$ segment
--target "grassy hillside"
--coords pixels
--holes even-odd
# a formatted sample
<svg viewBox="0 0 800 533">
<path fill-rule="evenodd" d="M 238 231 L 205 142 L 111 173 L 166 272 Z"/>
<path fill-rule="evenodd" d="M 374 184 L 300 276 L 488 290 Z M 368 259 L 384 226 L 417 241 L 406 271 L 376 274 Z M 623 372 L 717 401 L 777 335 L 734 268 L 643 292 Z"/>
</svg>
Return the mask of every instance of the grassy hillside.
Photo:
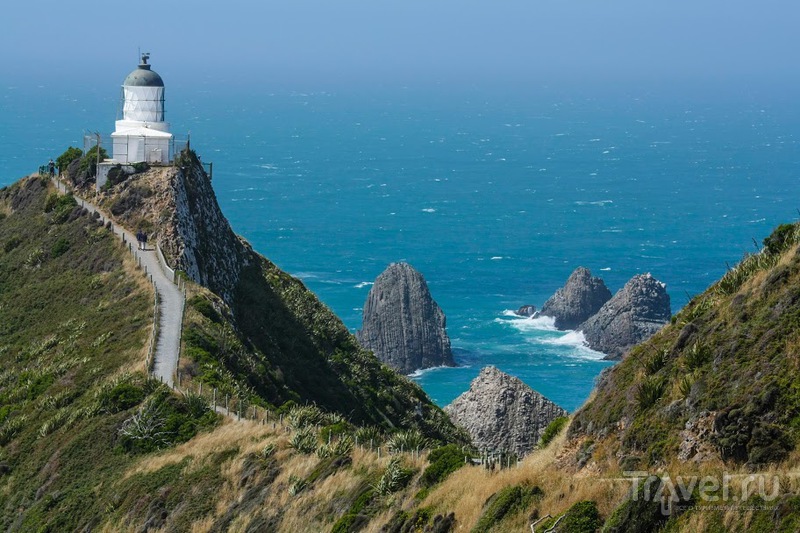
<svg viewBox="0 0 800 533">
<path fill-rule="evenodd" d="M 569 431 L 572 441 L 580 444 L 580 451 L 569 461 L 577 471 L 587 467 L 606 472 L 640 471 L 677 473 L 702 471 L 714 475 L 727 471 L 745 475 L 768 472 L 771 489 L 773 475 L 781 479 L 779 514 L 724 510 L 688 513 L 675 523 L 677 528 L 701 519 L 705 528 L 730 521 L 763 519 L 763 532 L 779 526 L 793 530 L 798 526 L 800 504 L 793 479 L 798 457 L 797 446 L 800 435 L 800 274 L 800 225 L 785 223 L 764 240 L 764 248 L 758 253 L 747 256 L 700 296 L 695 297 L 660 333 L 632 350 L 623 361 L 601 377 L 592 399 L 575 415 Z M 756 497 L 753 503 L 766 503 Z"/>
<path fill-rule="evenodd" d="M 673 318 L 673 322 L 601 377 L 596 392 L 565 429 L 549 431 L 550 444 L 507 469 L 466 465 L 470 451 L 446 442 L 455 436 L 450 425 L 412 383 L 386 369 L 356 345 L 342 324 L 299 282 L 260 257 L 239 278 L 231 305 L 205 287 L 189 283 L 181 367 L 184 393 L 167 390 L 142 372 L 152 325 L 152 290 L 112 233 L 37 177 L 0 189 L 0 527 L 7 530 L 200 531 L 499 531 L 552 528 L 556 531 L 796 531 L 800 525 L 800 454 L 796 449 L 800 411 L 797 374 L 800 358 L 800 233 L 795 225 L 780 226 L 766 241 L 763 252 L 749 256 Z M 195 394 L 201 384 L 260 408 L 256 422 L 224 419 L 209 410 L 207 401 Z M 681 479 L 719 479 L 730 476 L 729 486 L 681 485 Z M 650 478 L 637 486 L 624 473 L 633 469 Z M 664 511 L 662 497 L 678 495 Z"/>
<path fill-rule="evenodd" d="M 0 529 L 21 531 L 81 529 L 99 521 L 106 510 L 109 495 L 106 490 L 142 452 L 188 439 L 201 427 L 215 424 L 217 417 L 209 412 L 191 413 L 184 402 L 148 380 L 142 370 L 152 323 L 152 290 L 111 232 L 80 208 L 71 197 L 59 197 L 46 181 L 32 177 L 0 191 L 0 418 Z M 148 410 L 159 415 L 158 435 L 137 434 L 131 422 L 137 413 Z"/>
</svg>

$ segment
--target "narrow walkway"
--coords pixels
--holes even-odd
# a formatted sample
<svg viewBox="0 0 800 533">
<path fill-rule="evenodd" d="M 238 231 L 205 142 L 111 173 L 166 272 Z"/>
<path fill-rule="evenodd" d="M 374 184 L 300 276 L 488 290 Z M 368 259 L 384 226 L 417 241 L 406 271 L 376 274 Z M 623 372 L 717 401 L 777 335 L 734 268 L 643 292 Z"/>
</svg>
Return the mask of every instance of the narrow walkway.
<svg viewBox="0 0 800 533">
<path fill-rule="evenodd" d="M 151 279 L 157 292 L 159 305 L 157 342 L 155 347 L 152 368 L 152 376 L 173 388 L 179 355 L 185 294 L 174 284 L 174 273 L 166 273 L 158 257 L 159 253 L 153 245 L 149 245 L 146 251 L 137 250 L 135 235 L 111 221 L 113 230 L 118 237 L 128 243 L 134 243 L 130 248 L 133 255 Z M 98 212 L 103 222 L 110 221 L 109 217 L 93 204 L 75 195 L 76 201 L 91 213 Z M 59 190 L 66 194 L 68 190 L 67 186 L 55 177 L 54 182 Z"/>
</svg>

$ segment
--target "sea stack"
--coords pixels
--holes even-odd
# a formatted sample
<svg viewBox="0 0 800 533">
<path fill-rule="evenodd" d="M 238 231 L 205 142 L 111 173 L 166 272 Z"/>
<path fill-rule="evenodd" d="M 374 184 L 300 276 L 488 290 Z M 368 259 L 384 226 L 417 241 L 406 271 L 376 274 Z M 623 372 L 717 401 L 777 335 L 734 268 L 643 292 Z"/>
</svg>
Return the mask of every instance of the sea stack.
<svg viewBox="0 0 800 533">
<path fill-rule="evenodd" d="M 378 276 L 370 291 L 364 306 L 362 329 L 355 334 L 362 346 L 373 351 L 380 360 L 401 373 L 408 374 L 420 369 L 441 366 L 455 366 L 447 333 L 445 314 L 433 299 L 423 276 L 410 265 L 402 262 L 392 264 Z"/>
<path fill-rule="evenodd" d="M 635 276 L 607 302 L 603 305 L 601 309 L 578 328 L 582 331 L 590 348 L 607 354 L 606 359 L 613 360 L 620 359 L 631 347 L 646 340 L 668 323 L 671 317 L 670 299 L 664 284 L 648 273 Z"/>
<path fill-rule="evenodd" d="M 554 295 L 545 302 L 540 313 L 544 316 L 554 317 L 555 321 L 555 327 L 560 330 L 574 329 L 600 310 L 603 305 L 611 299 L 612 295 L 601 278 L 592 276 L 590 271 L 583 267 L 578 267 L 569 277 L 564 287 L 557 290 Z"/>
<path fill-rule="evenodd" d="M 480 373 L 472 382 L 469 390 L 458 397 L 444 409 L 454 423 L 467 431 L 476 447 L 497 451 L 507 451 L 521 457 L 532 451 L 548 424 L 556 418 L 569 415 L 566 411 L 531 388 L 520 380 L 492 366 L 482 368 Z"/>
</svg>

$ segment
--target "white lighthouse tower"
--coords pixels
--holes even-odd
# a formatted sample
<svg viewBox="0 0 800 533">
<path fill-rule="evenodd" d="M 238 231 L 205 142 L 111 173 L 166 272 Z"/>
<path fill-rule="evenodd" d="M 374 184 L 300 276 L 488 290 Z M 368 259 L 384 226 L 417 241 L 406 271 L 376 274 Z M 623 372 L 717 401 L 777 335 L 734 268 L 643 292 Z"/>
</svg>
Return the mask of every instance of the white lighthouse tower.
<svg viewBox="0 0 800 533">
<path fill-rule="evenodd" d="M 141 55 L 141 64 L 125 78 L 122 86 L 123 110 L 123 119 L 116 121 L 115 131 L 111 135 L 113 143 L 113 162 L 124 165 L 139 162 L 165 164 L 169 162 L 171 144 L 173 136 L 169 131 L 169 124 L 165 122 L 164 99 L 164 84 L 162 78 L 153 70 L 148 62 L 149 52 Z"/>
</svg>

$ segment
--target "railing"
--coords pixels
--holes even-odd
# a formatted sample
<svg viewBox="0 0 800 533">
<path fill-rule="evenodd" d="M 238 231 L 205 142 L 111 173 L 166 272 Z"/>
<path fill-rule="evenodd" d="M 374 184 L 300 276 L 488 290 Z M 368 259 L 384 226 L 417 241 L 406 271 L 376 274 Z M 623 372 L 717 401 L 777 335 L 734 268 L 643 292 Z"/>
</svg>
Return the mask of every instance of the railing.
<svg viewBox="0 0 800 533">
<path fill-rule="evenodd" d="M 152 368 L 154 361 L 154 356 L 160 332 L 160 305 L 158 290 L 153 282 L 154 297 L 153 327 L 149 345 L 148 353 L 145 364 L 145 369 L 148 375 L 152 372 Z"/>
<path fill-rule="evenodd" d="M 176 271 L 168 266 L 167 262 L 159 245 L 156 243 L 156 250 L 159 261 L 160 264 L 165 273 L 169 274 L 169 278 L 171 279 L 174 284 L 177 284 Z"/>
</svg>

